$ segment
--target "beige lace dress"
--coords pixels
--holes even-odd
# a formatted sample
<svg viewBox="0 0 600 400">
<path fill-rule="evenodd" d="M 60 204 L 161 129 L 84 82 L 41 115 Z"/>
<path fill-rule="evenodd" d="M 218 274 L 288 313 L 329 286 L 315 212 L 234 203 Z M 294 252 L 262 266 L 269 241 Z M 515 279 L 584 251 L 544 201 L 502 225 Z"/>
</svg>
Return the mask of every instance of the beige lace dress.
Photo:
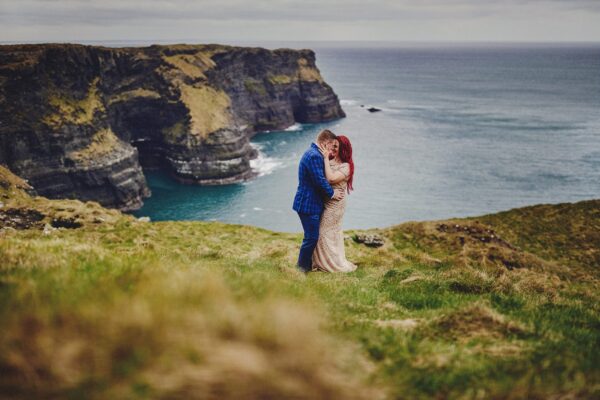
<svg viewBox="0 0 600 400">
<path fill-rule="evenodd" d="M 313 269 L 329 272 L 350 272 L 356 270 L 357 266 L 348 261 L 345 256 L 344 239 L 342 229 L 342 222 L 345 211 L 348 196 L 345 196 L 341 201 L 332 200 L 326 201 L 321 219 L 319 233 L 319 239 L 312 258 Z M 330 162 L 333 171 L 341 171 L 347 178 L 331 186 L 336 189 L 340 188 L 345 191 L 347 187 L 347 180 L 349 173 L 349 165 L 346 163 L 337 164 L 331 161 Z"/>
</svg>

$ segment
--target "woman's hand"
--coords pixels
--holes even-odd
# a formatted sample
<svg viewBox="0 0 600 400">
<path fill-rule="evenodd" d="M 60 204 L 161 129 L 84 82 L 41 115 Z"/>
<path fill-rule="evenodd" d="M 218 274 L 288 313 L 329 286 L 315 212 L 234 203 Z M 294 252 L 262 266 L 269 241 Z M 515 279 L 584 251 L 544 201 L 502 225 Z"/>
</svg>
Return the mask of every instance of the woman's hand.
<svg viewBox="0 0 600 400">
<path fill-rule="evenodd" d="M 325 160 L 327 161 L 329 160 L 330 150 L 328 146 L 322 146 L 318 145 L 319 149 Z"/>
</svg>

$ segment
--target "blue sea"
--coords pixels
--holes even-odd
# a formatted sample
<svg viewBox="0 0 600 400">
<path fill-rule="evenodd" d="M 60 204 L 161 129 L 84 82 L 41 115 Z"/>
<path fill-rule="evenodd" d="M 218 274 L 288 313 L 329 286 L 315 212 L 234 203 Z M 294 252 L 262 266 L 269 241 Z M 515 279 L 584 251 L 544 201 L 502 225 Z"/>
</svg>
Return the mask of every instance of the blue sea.
<svg viewBox="0 0 600 400">
<path fill-rule="evenodd" d="M 328 128 L 351 139 L 354 149 L 356 169 L 354 185 L 344 222 L 345 229 L 385 227 L 411 220 L 426 220 L 479 215 L 532 204 L 570 202 L 600 197 L 600 45 L 590 44 L 488 44 L 466 45 L 404 44 L 309 44 L 316 52 L 317 64 L 326 80 L 338 95 L 348 118 L 325 124 L 293 126 L 284 131 L 258 134 L 252 141 L 261 153 L 253 165 L 261 176 L 249 182 L 217 187 L 181 185 L 162 173 L 148 172 L 147 177 L 153 194 L 136 214 L 156 220 L 211 220 L 258 226 L 278 231 L 299 232 L 301 228 L 298 218 L 291 208 L 297 184 L 297 162 L 320 129 Z M 370 113 L 365 109 L 372 106 L 380 108 L 382 112 Z"/>
</svg>

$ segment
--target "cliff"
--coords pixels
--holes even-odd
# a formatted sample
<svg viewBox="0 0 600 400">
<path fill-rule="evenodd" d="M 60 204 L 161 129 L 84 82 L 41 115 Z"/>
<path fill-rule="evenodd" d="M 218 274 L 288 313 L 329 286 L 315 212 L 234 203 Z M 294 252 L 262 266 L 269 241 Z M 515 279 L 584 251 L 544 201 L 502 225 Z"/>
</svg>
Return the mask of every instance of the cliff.
<svg viewBox="0 0 600 400">
<path fill-rule="evenodd" d="M 149 194 L 142 168 L 166 168 L 183 181 L 204 184 L 222 184 L 246 179 L 252 175 L 249 162 L 254 154 L 248 139 L 258 131 L 284 128 L 296 122 L 305 123 L 322 122 L 344 117 L 337 96 L 323 80 L 315 64 L 315 52 L 304 50 L 246 48 L 215 45 L 175 45 L 140 48 L 111 48 L 66 44 L 0 46 L 0 162 L 31 183 L 39 194 L 54 198 L 66 197 L 97 201 L 106 206 L 127 209 L 138 208 Z"/>
<path fill-rule="evenodd" d="M 320 399 L 466 399 L 597 399 L 599 394 L 600 273 L 600 200 L 527 207 L 481 217 L 407 223 L 388 228 L 353 233 L 378 234 L 386 243 L 375 249 L 348 239 L 345 243 L 347 257 L 360 267 L 352 274 L 298 273 L 294 267 L 302 235 L 279 233 L 253 227 L 204 222 L 145 222 L 90 202 L 45 199 L 28 195 L 29 185 L 0 166 L 0 398 L 21 399 L 86 397 L 109 398 L 263 399 L 268 398 Z"/>
</svg>

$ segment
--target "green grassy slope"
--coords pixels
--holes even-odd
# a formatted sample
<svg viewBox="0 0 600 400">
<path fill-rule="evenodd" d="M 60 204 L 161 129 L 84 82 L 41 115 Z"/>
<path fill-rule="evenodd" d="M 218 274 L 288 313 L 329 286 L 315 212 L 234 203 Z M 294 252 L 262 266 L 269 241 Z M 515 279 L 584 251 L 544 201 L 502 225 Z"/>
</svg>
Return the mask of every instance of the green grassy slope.
<svg viewBox="0 0 600 400">
<path fill-rule="evenodd" d="M 94 203 L 56 202 L 27 196 L 6 170 L 0 188 L 1 214 L 13 209 L 40 210 L 43 220 L 29 229 L 2 229 L 0 241 L 0 398 L 382 398 L 597 398 L 600 394 L 600 311 L 596 256 L 599 201 L 535 208 L 519 209 L 480 218 L 412 223 L 373 231 L 386 239 L 382 248 L 372 248 L 347 240 L 347 257 L 359 265 L 358 271 L 345 275 L 318 273 L 302 275 L 293 268 L 301 236 L 242 226 L 197 222 L 143 222 L 107 210 L 106 217 Z M 62 219 L 80 221 L 79 229 L 50 229 L 58 211 Z M 548 216 L 554 207 L 571 218 L 561 219 L 558 227 Z M 564 229 L 585 234 L 561 236 Z"/>
</svg>

